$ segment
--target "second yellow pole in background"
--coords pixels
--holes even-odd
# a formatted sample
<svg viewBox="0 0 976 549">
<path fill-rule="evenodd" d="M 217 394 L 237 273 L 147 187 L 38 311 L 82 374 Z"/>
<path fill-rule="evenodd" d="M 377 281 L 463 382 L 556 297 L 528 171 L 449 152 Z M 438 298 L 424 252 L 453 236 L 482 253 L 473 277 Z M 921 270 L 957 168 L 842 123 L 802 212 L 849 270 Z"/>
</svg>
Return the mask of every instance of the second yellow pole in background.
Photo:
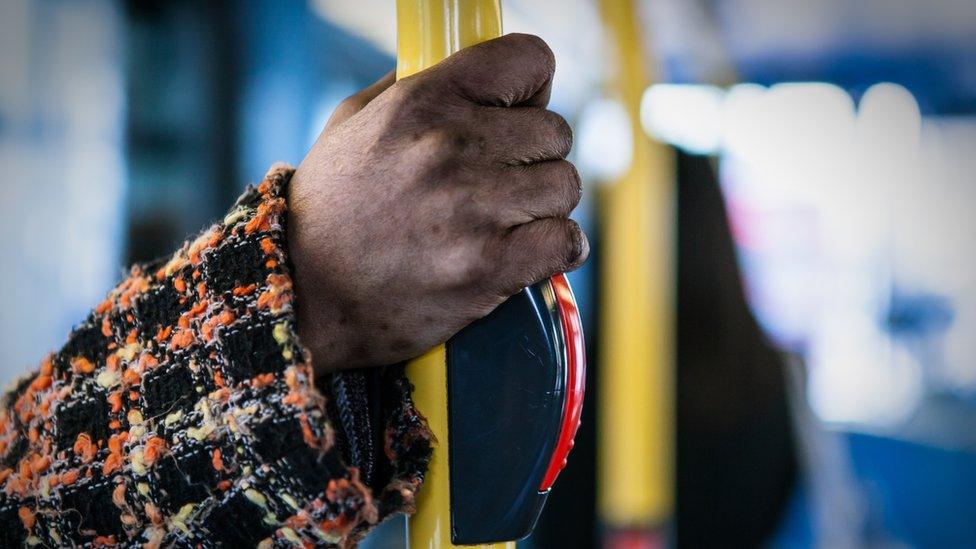
<svg viewBox="0 0 976 549">
<path fill-rule="evenodd" d="M 598 366 L 598 510 L 603 527 L 611 534 L 622 531 L 653 533 L 652 545 L 663 544 L 673 511 L 674 447 L 674 320 L 675 273 L 673 161 L 667 148 L 650 141 L 640 125 L 640 106 L 642 95 L 650 81 L 639 30 L 641 20 L 632 0 L 601 0 L 600 9 L 609 40 L 608 51 L 615 59 L 607 64 L 617 69 L 608 91 L 627 111 L 633 142 L 632 165 L 619 181 L 609 183 L 601 197 L 601 291 L 600 362 Z"/>
</svg>

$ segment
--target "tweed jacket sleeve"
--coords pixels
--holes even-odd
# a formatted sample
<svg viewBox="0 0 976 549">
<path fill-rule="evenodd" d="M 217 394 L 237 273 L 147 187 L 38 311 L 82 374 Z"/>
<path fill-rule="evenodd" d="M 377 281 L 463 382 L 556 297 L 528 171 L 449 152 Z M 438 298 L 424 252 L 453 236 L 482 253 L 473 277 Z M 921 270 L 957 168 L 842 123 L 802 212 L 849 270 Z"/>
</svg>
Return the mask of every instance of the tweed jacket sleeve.
<svg viewBox="0 0 976 549">
<path fill-rule="evenodd" d="M 136 267 L 74 330 L 61 350 L 44 359 L 37 371 L 13 384 L 0 405 L 0 546 L 141 546 L 146 547 L 289 546 L 353 546 L 371 526 L 392 513 L 410 511 L 430 458 L 431 434 L 411 402 L 410 386 L 399 367 L 342 373 L 314 381 L 309 355 L 295 336 L 294 299 L 285 238 L 286 187 L 293 170 L 276 165 L 258 187 L 249 187 L 225 218 L 163 260 Z"/>
</svg>

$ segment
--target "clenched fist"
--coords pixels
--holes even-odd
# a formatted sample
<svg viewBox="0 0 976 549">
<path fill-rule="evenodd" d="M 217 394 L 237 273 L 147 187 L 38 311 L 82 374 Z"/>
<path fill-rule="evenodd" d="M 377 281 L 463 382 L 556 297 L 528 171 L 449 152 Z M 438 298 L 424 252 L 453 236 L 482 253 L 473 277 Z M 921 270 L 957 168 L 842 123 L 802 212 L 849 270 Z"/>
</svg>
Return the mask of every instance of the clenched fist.
<svg viewBox="0 0 976 549">
<path fill-rule="evenodd" d="M 580 200 L 581 184 L 574 166 L 565 159 L 572 145 L 571 129 L 563 118 L 547 109 L 555 60 L 547 45 L 535 36 L 512 34 L 468 48 L 429 69 L 394 83 L 392 74 L 342 103 L 295 174 L 289 187 L 289 240 L 298 294 L 298 333 L 312 353 L 316 371 L 388 364 L 416 356 L 483 316 L 525 286 L 579 266 L 588 255 L 588 242 L 578 225 L 567 217 Z"/>
</svg>

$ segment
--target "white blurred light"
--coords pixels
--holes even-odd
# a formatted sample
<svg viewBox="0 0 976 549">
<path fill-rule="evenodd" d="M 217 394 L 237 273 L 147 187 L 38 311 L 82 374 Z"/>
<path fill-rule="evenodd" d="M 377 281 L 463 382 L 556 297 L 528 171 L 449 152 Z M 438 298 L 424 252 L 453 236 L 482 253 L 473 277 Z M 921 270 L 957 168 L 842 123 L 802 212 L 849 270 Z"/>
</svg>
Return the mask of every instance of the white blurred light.
<svg viewBox="0 0 976 549">
<path fill-rule="evenodd" d="M 905 420 L 917 409 L 924 389 L 923 365 L 877 325 L 876 315 L 893 282 L 885 250 L 891 245 L 893 200 L 919 200 L 918 151 L 920 116 L 914 97 L 903 87 L 885 83 L 870 87 L 857 108 L 847 92 L 831 83 L 781 83 L 767 88 L 754 84 L 738 84 L 724 91 L 709 86 L 655 85 L 645 91 L 641 115 L 645 132 L 691 152 L 722 153 L 729 177 L 723 179 L 726 197 L 732 206 L 741 234 L 765 235 L 744 248 L 752 282 L 762 285 L 752 295 L 759 318 L 775 319 L 774 333 L 798 339 L 807 352 L 810 371 L 809 397 L 814 411 L 824 421 L 891 426 Z M 799 308 L 806 322 L 784 327 L 783 320 L 795 317 Z M 915 228 L 930 244 L 933 235 Z M 787 222 L 783 216 L 800 216 Z"/>
<path fill-rule="evenodd" d="M 764 191 L 772 195 L 789 196 L 792 200 L 814 204 L 838 198 L 831 189 L 842 180 L 854 127 L 854 106 L 849 94 L 836 86 L 825 83 L 792 83 L 775 85 L 749 103 L 743 101 L 738 104 L 747 107 L 746 116 L 736 113 L 729 116 L 740 121 L 737 130 L 746 133 L 745 137 L 730 136 L 740 145 L 734 153 L 744 161 L 758 167 L 757 183 L 763 185 Z"/>
<path fill-rule="evenodd" d="M 655 84 L 644 91 L 641 104 L 641 123 L 647 133 L 666 142 L 674 144 L 692 153 L 707 154 L 714 154 L 721 144 L 722 108 L 725 92 L 717 87 L 700 85 Z"/>
<path fill-rule="evenodd" d="M 922 367 L 905 349 L 890 345 L 887 334 L 880 332 L 871 318 L 859 311 L 848 310 L 844 313 L 833 315 L 829 322 L 821 323 L 813 338 L 809 357 L 810 369 L 808 396 L 811 407 L 820 419 L 828 422 L 869 424 L 879 426 L 893 426 L 909 418 L 916 410 L 922 395 Z"/>
<path fill-rule="evenodd" d="M 908 245 L 917 251 L 917 259 L 925 259 L 929 254 L 928 249 L 940 240 L 939 232 L 933 232 L 938 225 L 921 220 L 934 204 L 930 203 L 932 196 L 932 182 L 922 175 L 920 150 L 921 116 L 918 104 L 910 92 L 902 86 L 883 82 L 869 88 L 859 103 L 857 126 L 857 139 L 858 171 L 857 188 L 873 197 L 875 216 L 885 211 L 890 218 L 885 229 L 889 239 L 894 238 L 900 246 Z"/>
<path fill-rule="evenodd" d="M 854 119 L 854 104 L 849 94 L 841 88 L 833 84 L 820 82 L 805 82 L 803 83 L 783 83 L 772 86 L 769 91 L 770 108 L 777 117 L 777 122 L 786 125 L 793 123 L 797 125 L 792 128 L 795 133 L 792 137 L 803 143 L 826 144 L 836 141 L 838 137 L 849 137 L 844 133 L 849 131 L 849 125 Z"/>
<path fill-rule="evenodd" d="M 733 85 L 727 93 L 724 103 L 722 122 L 722 133 L 723 147 L 725 151 L 740 158 L 750 158 L 750 151 L 760 151 L 765 140 L 764 117 L 764 101 L 767 91 L 766 87 L 756 84 L 747 83 Z"/>
<path fill-rule="evenodd" d="M 883 145 L 887 152 L 894 152 L 898 149 L 906 150 L 914 154 L 918 148 L 921 129 L 921 112 L 916 100 L 909 90 L 897 84 L 889 83 L 880 83 L 872 86 L 865 92 L 858 105 L 858 130 L 860 139 L 874 141 Z"/>
<path fill-rule="evenodd" d="M 843 89 L 828 83 L 811 82 L 778 84 L 768 89 L 755 84 L 738 84 L 725 91 L 714 86 L 696 85 L 656 84 L 645 90 L 641 106 L 641 123 L 649 135 L 694 153 L 709 154 L 724 152 L 759 166 L 780 189 L 789 184 L 793 192 L 799 187 L 803 192 L 826 183 L 822 173 L 826 158 L 836 160 L 848 153 L 853 135 L 855 115 L 853 101 Z"/>
<path fill-rule="evenodd" d="M 830 83 L 785 83 L 771 87 L 766 99 L 767 118 L 772 127 L 768 130 L 767 143 L 771 150 L 790 160 L 816 163 L 821 166 L 836 161 L 838 154 L 849 148 L 853 134 L 855 115 L 854 103 L 846 91 Z"/>
<path fill-rule="evenodd" d="M 936 291 L 951 300 L 953 320 L 945 336 L 944 365 L 935 382 L 954 393 L 965 395 L 970 399 L 976 397 L 976 326 L 976 256 L 972 252 L 972 243 L 976 238 L 976 216 L 971 215 L 976 200 L 976 187 L 972 181 L 976 169 L 976 117 L 959 117 L 925 120 L 921 141 L 921 169 L 925 182 L 914 190 L 925 198 L 915 202 L 913 210 L 908 210 L 908 200 L 903 200 L 904 208 L 899 214 L 896 267 L 898 274 Z"/>
<path fill-rule="evenodd" d="M 873 185 L 876 193 L 883 193 L 892 199 L 907 198 L 913 202 L 917 199 L 911 189 L 919 184 L 921 119 L 920 109 L 915 99 L 908 90 L 898 84 L 882 83 L 870 87 L 861 99 L 858 110 L 857 125 L 857 139 L 859 162 L 869 179 L 860 181 L 862 185 Z M 907 209 L 911 211 L 917 206 L 910 202 Z"/>
<path fill-rule="evenodd" d="M 630 167 L 633 154 L 633 132 L 628 113 L 618 101 L 607 99 L 600 99 L 586 105 L 581 113 L 576 133 L 577 146 L 573 148 L 578 152 L 577 164 L 583 177 L 602 182 L 614 181 L 622 176 Z"/>
</svg>

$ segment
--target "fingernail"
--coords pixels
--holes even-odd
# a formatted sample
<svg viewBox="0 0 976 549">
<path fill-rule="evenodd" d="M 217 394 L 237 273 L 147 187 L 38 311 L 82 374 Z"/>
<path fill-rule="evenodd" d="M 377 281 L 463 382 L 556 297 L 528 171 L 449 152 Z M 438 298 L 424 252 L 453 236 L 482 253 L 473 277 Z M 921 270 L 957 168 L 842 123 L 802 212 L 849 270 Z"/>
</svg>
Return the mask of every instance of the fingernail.
<svg viewBox="0 0 976 549">
<path fill-rule="evenodd" d="M 570 264 L 576 266 L 582 263 L 588 255 L 589 249 L 588 241 L 582 229 L 578 224 L 574 223 L 574 227 L 572 236 L 573 242 L 573 254 L 569 259 Z"/>
</svg>

